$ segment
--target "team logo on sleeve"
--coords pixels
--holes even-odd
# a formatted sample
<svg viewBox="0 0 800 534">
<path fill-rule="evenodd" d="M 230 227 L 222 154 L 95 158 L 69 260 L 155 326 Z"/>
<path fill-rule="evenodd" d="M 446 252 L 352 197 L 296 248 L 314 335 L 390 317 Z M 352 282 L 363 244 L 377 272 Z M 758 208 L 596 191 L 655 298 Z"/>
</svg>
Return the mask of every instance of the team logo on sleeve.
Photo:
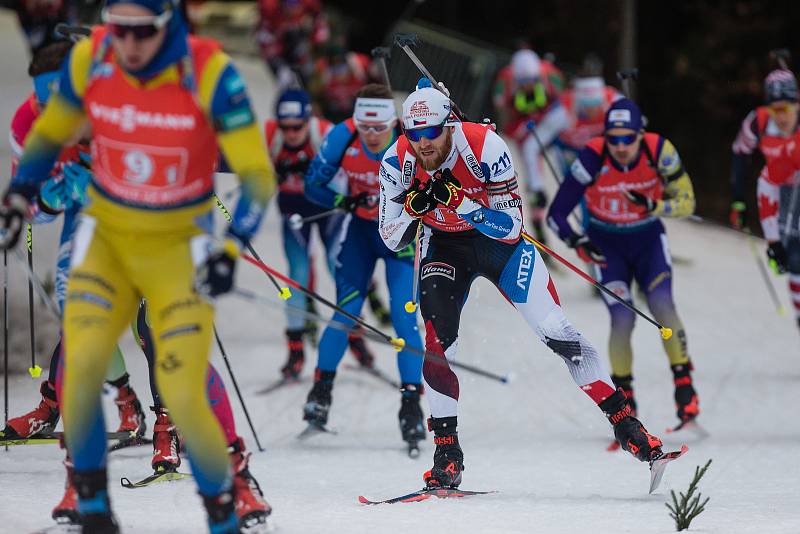
<svg viewBox="0 0 800 534">
<path fill-rule="evenodd" d="M 410 161 L 405 161 L 403 166 L 402 183 L 405 187 L 410 186 L 414 169 L 414 164 Z"/>
<path fill-rule="evenodd" d="M 465 159 L 467 163 L 471 169 L 476 178 L 483 179 L 484 175 L 479 163 L 473 154 L 467 154 Z"/>
<path fill-rule="evenodd" d="M 448 264 L 441 262 L 432 262 L 422 266 L 421 276 L 421 280 L 434 276 L 441 276 L 449 279 L 455 282 L 455 268 Z"/>
</svg>

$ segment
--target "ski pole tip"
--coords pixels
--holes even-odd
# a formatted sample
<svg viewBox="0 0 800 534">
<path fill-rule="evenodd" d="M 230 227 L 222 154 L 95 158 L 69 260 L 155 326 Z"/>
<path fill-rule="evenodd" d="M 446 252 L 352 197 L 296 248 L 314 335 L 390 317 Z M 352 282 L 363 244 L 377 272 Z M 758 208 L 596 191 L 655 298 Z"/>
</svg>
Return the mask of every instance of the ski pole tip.
<svg viewBox="0 0 800 534">
<path fill-rule="evenodd" d="M 42 369 L 39 365 L 35 365 L 35 366 L 29 368 L 28 371 L 30 375 L 32 378 L 36 378 L 40 377 L 42 370 Z"/>
<path fill-rule="evenodd" d="M 402 338 L 392 338 L 391 337 L 390 342 L 396 351 L 398 352 L 402 351 L 406 344 L 405 340 Z"/>
<path fill-rule="evenodd" d="M 407 301 L 404 307 L 406 312 L 409 313 L 414 313 L 417 309 L 417 304 L 412 301 Z"/>
<path fill-rule="evenodd" d="M 660 327 L 660 330 L 662 339 L 667 340 L 671 338 L 673 334 L 672 329 L 665 327 Z"/>
<path fill-rule="evenodd" d="M 287 287 L 283 287 L 279 289 L 281 290 L 280 291 L 279 295 L 282 300 L 288 300 L 292 295 L 292 294 L 291 290 Z"/>
</svg>

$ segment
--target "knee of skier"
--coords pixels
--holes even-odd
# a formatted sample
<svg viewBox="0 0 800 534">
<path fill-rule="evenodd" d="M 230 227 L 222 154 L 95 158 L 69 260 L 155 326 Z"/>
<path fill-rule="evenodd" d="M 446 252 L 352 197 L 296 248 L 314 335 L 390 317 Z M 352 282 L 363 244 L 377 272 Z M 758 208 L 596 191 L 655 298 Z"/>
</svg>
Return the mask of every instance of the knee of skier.
<svg viewBox="0 0 800 534">
<path fill-rule="evenodd" d="M 636 319 L 636 315 L 620 303 L 615 304 L 610 306 L 609 309 L 611 320 L 611 327 L 613 332 L 630 334 L 633 330 Z"/>
</svg>

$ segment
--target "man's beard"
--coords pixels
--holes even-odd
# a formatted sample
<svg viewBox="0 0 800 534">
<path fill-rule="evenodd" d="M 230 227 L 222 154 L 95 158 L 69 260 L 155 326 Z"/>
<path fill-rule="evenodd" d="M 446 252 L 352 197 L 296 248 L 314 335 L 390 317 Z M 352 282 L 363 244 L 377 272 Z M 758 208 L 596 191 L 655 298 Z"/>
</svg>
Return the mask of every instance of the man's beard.
<svg viewBox="0 0 800 534">
<path fill-rule="evenodd" d="M 445 133 L 447 136 L 446 142 L 439 152 L 437 151 L 433 158 L 426 161 L 422 156 L 418 156 L 418 158 L 422 167 L 425 171 L 434 171 L 440 168 L 441 166 L 447 158 L 452 148 L 452 135 L 449 133 Z"/>
</svg>

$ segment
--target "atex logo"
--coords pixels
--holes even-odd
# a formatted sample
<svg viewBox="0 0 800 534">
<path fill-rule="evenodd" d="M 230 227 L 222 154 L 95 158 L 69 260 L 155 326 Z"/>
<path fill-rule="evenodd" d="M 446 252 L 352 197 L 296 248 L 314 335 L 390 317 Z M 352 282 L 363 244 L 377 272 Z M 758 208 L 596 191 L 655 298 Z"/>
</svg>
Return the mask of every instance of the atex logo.
<svg viewBox="0 0 800 534">
<path fill-rule="evenodd" d="M 422 266 L 421 277 L 421 281 L 432 276 L 442 276 L 455 282 L 455 268 L 448 264 L 441 262 L 432 262 Z"/>
<path fill-rule="evenodd" d="M 533 249 L 527 249 L 523 248 L 521 251 L 522 253 L 518 270 L 517 280 L 516 283 L 518 287 L 524 291 L 528 284 L 531 272 L 531 267 L 533 263 Z"/>
<path fill-rule="evenodd" d="M 474 155 L 475 154 L 467 154 L 466 159 L 465 157 L 467 163 L 470 167 L 475 177 L 481 179 L 485 177 L 480 166 Z"/>
<path fill-rule="evenodd" d="M 124 132 L 134 132 L 138 127 L 177 131 L 195 129 L 196 124 L 194 116 L 144 111 L 138 109 L 133 105 L 124 105 L 118 108 L 106 106 L 92 101 L 89 107 L 89 113 L 94 119 L 116 125 Z"/>
</svg>

